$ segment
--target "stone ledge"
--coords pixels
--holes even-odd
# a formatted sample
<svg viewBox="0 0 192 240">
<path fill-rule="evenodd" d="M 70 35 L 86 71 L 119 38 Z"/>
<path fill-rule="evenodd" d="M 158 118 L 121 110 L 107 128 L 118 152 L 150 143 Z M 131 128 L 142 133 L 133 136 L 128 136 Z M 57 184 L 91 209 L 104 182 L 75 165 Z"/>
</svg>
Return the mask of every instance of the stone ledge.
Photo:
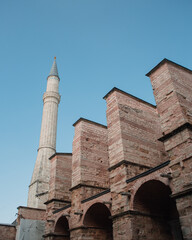
<svg viewBox="0 0 192 240">
<path fill-rule="evenodd" d="M 96 125 L 104 128 L 107 129 L 107 126 L 93 121 L 80 117 L 73 125 L 74 126 L 81 121 L 88 122 L 88 123 Z"/>
<path fill-rule="evenodd" d="M 71 204 L 68 205 L 62 208 L 58 209 L 54 211 L 53 210 L 53 214 L 55 214 L 63 210 L 67 209 L 71 207 Z"/>
<path fill-rule="evenodd" d="M 57 152 L 53 154 L 49 159 L 50 160 L 56 156 L 72 156 L 72 153 L 59 153 Z"/>
<path fill-rule="evenodd" d="M 49 233 L 48 233 L 42 236 L 43 237 L 45 238 L 50 237 L 69 237 L 69 234 L 53 233 L 51 232 Z"/>
<path fill-rule="evenodd" d="M 77 184 L 77 185 L 72 187 L 72 188 L 69 189 L 69 191 L 72 191 L 81 187 L 86 187 L 99 189 L 103 190 L 107 190 L 108 188 L 91 185 L 85 184 L 79 183 L 81 184 Z"/>
<path fill-rule="evenodd" d="M 150 174 L 160 169 L 165 167 L 165 166 L 169 165 L 170 161 L 171 160 L 167 161 L 159 165 L 144 172 L 140 174 L 135 176 L 136 177 L 129 178 L 131 179 L 126 180 L 126 183 L 129 183 L 140 178 Z"/>
<path fill-rule="evenodd" d="M 45 202 L 44 204 L 46 205 L 53 202 L 57 202 L 66 203 L 70 204 L 71 202 L 72 201 L 68 201 L 59 199 L 52 198 L 54 199 L 51 199 Z"/>
<path fill-rule="evenodd" d="M 1 226 L 14 227 L 15 229 L 16 226 L 12 224 L 8 224 L 0 223 L 0 227 Z"/>
<path fill-rule="evenodd" d="M 110 192 L 110 189 L 108 189 L 104 191 L 95 195 L 81 201 L 81 203 L 84 203 L 92 200 L 97 198 Z"/>
<path fill-rule="evenodd" d="M 163 219 L 165 218 L 162 216 L 150 214 L 137 211 L 133 210 L 127 210 L 129 211 L 122 212 L 114 215 L 109 218 L 113 220 L 113 219 L 128 215 L 132 215 L 143 216 L 154 218 Z"/>
<path fill-rule="evenodd" d="M 115 91 L 119 92 L 123 94 L 136 100 L 140 102 L 150 106 L 156 109 L 156 106 L 143 100 L 132 95 L 126 92 L 115 87 L 111 89 L 111 90 L 102 98 L 106 100 L 106 99 L 109 95 Z"/>
<path fill-rule="evenodd" d="M 90 226 L 86 226 L 82 225 L 84 226 L 79 226 L 68 230 L 71 231 L 82 229 L 104 229 L 106 228 L 98 227 Z"/>
<path fill-rule="evenodd" d="M 166 134 L 162 137 L 161 136 L 158 140 L 162 142 L 163 142 L 173 136 L 182 131 L 186 129 L 188 129 L 192 130 L 192 124 L 191 124 L 187 122 L 185 123 L 172 131 L 170 133 Z"/>
<path fill-rule="evenodd" d="M 125 160 L 123 160 L 118 163 L 108 168 L 108 171 L 111 171 L 117 168 L 118 167 L 119 167 L 124 164 L 126 165 L 130 165 L 128 164 L 141 167 L 145 168 L 149 168 L 150 170 L 151 167 L 141 164 L 137 163 L 135 163 Z"/>
<path fill-rule="evenodd" d="M 176 198 L 180 198 L 187 195 L 191 195 L 192 193 L 192 187 L 183 191 L 178 192 L 171 195 L 171 198 L 178 199 Z"/>
<path fill-rule="evenodd" d="M 22 209 L 27 209 L 41 211 L 47 211 L 45 209 L 35 208 L 22 206 L 18 206 L 20 207 L 17 207 L 17 209 L 24 208 Z"/>
</svg>

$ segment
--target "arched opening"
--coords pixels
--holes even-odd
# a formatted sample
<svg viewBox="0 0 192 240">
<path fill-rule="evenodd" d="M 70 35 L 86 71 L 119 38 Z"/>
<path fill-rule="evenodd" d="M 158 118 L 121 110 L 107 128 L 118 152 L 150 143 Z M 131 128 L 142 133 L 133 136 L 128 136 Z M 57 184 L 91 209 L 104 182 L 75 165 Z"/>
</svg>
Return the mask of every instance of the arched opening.
<svg viewBox="0 0 192 240">
<path fill-rule="evenodd" d="M 54 234 L 54 239 L 57 240 L 70 240 L 70 237 L 69 226 L 67 218 L 64 216 L 63 216 L 59 218 L 56 224 Z"/>
<path fill-rule="evenodd" d="M 104 204 L 100 203 L 95 203 L 88 209 L 85 215 L 83 223 L 84 223 L 84 226 L 86 226 L 88 230 L 86 235 L 90 237 L 90 239 L 99 240 L 111 240 L 113 239 L 112 230 L 112 221 L 110 218 L 111 214 L 108 208 Z"/>
<path fill-rule="evenodd" d="M 175 202 L 171 197 L 170 199 L 171 192 L 170 188 L 163 183 L 159 181 L 155 180 L 150 180 L 142 185 L 138 190 L 135 195 L 134 202 L 134 209 L 137 213 L 135 219 L 135 229 L 134 233 L 138 240 L 142 239 L 155 240 L 153 239 L 160 240 L 183 240 L 182 236 L 181 229 L 179 221 L 179 217 Z"/>
</svg>

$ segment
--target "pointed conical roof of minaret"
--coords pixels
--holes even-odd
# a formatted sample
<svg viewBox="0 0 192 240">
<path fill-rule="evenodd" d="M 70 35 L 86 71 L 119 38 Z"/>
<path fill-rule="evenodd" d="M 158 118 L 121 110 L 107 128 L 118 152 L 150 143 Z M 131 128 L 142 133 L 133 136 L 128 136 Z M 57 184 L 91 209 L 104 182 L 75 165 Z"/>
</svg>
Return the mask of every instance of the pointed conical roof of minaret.
<svg viewBox="0 0 192 240">
<path fill-rule="evenodd" d="M 49 75 L 50 76 L 55 76 L 59 77 L 58 72 L 56 61 L 56 57 L 54 57 L 54 61 L 50 72 Z"/>
</svg>

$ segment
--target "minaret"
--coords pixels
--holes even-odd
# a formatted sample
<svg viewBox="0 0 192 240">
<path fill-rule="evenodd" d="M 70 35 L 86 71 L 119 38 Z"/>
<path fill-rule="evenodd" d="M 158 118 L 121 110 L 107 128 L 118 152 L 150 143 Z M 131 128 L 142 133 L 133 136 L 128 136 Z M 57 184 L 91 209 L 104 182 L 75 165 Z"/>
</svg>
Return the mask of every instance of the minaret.
<svg viewBox="0 0 192 240">
<path fill-rule="evenodd" d="M 56 57 L 55 57 L 50 73 L 47 79 L 47 87 L 46 91 L 43 96 L 43 104 L 44 102 L 43 111 L 40 138 L 38 152 L 34 170 L 29 188 L 28 197 L 28 207 L 39 208 L 45 209 L 44 201 L 45 203 L 48 199 L 49 179 L 50 171 L 49 163 L 49 159 L 56 151 L 56 141 L 57 123 L 58 105 L 60 101 L 60 96 L 58 91 L 60 78 L 59 79 L 56 61 Z"/>
</svg>

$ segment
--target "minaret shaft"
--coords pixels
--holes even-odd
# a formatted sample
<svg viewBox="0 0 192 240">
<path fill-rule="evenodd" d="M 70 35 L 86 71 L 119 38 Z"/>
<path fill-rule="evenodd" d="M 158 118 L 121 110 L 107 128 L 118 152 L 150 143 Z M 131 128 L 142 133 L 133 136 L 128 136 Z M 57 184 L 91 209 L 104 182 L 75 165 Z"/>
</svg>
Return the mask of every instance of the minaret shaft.
<svg viewBox="0 0 192 240">
<path fill-rule="evenodd" d="M 28 207 L 41 208 L 45 208 L 44 202 L 47 201 L 49 186 L 49 176 L 50 174 L 49 159 L 56 151 L 56 141 L 57 125 L 58 105 L 60 101 L 60 96 L 58 92 L 59 84 L 59 76 L 54 74 L 49 76 L 47 80 L 47 87 L 46 91 L 43 96 L 43 102 L 44 102 L 40 136 L 39 147 L 36 161 L 31 181 L 29 188 L 28 199 Z M 55 60 L 53 66 L 56 65 Z"/>
</svg>

